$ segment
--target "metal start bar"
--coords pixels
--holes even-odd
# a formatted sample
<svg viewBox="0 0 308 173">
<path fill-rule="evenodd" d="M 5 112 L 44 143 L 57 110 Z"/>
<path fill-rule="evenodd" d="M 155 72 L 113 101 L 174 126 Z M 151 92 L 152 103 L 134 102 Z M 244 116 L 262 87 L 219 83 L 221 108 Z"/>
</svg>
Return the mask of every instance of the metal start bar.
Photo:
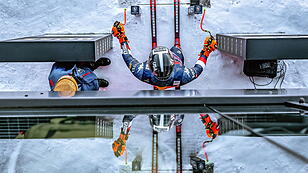
<svg viewBox="0 0 308 173">
<path fill-rule="evenodd" d="M 176 90 L 164 91 L 147 90 L 141 91 L 108 91 L 76 92 L 75 97 L 60 97 L 57 92 L 0 92 L 0 116 L 25 115 L 35 115 L 39 116 L 47 115 L 51 116 L 62 115 L 81 115 L 86 116 L 104 114 L 137 114 L 160 113 L 208 113 L 212 112 L 203 105 L 211 106 L 225 112 L 286 112 L 294 112 L 297 110 L 285 106 L 285 102 L 298 102 L 303 99 L 308 100 L 308 89 L 287 89 L 285 90 L 186 90 L 174 91 Z"/>
</svg>

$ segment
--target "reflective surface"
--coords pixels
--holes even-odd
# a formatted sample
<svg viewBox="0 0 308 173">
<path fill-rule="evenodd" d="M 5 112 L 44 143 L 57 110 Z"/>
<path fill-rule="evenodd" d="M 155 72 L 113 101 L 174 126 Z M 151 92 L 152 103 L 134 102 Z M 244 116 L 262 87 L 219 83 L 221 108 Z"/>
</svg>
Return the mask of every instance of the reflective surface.
<svg viewBox="0 0 308 173">
<path fill-rule="evenodd" d="M 123 115 L 78 116 L 40 117 L 35 116 L 19 117 L 0 117 L 0 123 L 1 138 L 0 143 L 0 169 L 6 171 L 14 170 L 16 172 L 32 172 L 34 168 L 39 172 L 123 172 L 141 168 L 141 172 L 152 172 L 152 128 L 148 115 L 140 114 L 135 117 L 131 123 L 131 127 L 126 144 L 126 151 L 122 156 L 116 157 L 112 148 L 112 143 L 120 137 Z M 220 124 L 220 133 L 212 142 L 204 143 L 212 140 L 206 134 L 204 122 L 200 121 L 200 114 L 185 114 L 182 126 L 182 156 L 183 172 L 192 172 L 194 164 L 204 163 L 210 170 L 211 163 L 216 172 L 278 172 L 307 172 L 306 164 L 284 151 L 278 148 L 259 137 L 254 137 L 244 129 L 230 121 L 223 118 L 216 114 L 210 114 L 211 120 Z M 301 154 L 308 158 L 308 118 L 307 114 L 298 113 L 268 113 L 231 115 L 237 121 L 247 125 L 256 131 L 268 136 L 275 141 Z M 158 172 L 176 172 L 176 128 L 174 125 L 170 130 L 158 133 Z M 169 125 L 170 117 L 160 123 Z M 201 162 L 207 158 L 209 162 Z"/>
</svg>

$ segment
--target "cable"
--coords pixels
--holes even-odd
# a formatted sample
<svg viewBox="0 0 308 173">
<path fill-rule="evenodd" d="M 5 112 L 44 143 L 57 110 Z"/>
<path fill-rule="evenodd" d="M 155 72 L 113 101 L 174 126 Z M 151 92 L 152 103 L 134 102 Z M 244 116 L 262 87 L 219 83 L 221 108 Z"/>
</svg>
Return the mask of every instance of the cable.
<svg viewBox="0 0 308 173">
<path fill-rule="evenodd" d="M 205 149 L 206 146 L 204 145 L 208 142 L 204 142 L 202 145 L 202 148 L 204 152 L 204 156 L 205 156 L 207 162 L 209 162 L 208 154 L 207 153 Z"/>
<path fill-rule="evenodd" d="M 287 67 L 285 62 L 283 61 L 279 61 L 278 67 L 279 65 L 280 70 L 277 71 L 278 74 L 279 72 L 279 76 L 277 81 L 274 86 L 274 89 L 276 89 L 276 87 L 280 80 L 280 83 L 279 88 L 281 89 L 282 84 L 285 78 Z"/>
<path fill-rule="evenodd" d="M 279 75 L 278 79 L 275 84 L 274 87 L 275 90 L 276 88 L 276 87 L 282 77 L 282 74 L 284 70 L 282 65 L 281 64 L 280 62 L 278 65 L 278 67 L 281 69 L 277 70 L 277 72 Z"/>
<path fill-rule="evenodd" d="M 279 88 L 281 89 L 283 82 L 284 81 L 287 69 L 287 65 L 286 65 L 285 61 L 279 61 L 278 67 L 280 68 L 277 70 L 277 74 L 279 74 L 278 77 L 272 78 L 269 82 L 264 84 L 260 84 L 256 83 L 254 76 L 249 76 L 249 78 L 250 82 L 254 85 L 254 89 L 257 89 L 256 85 L 257 86 L 268 86 L 275 80 L 273 79 L 277 80 L 274 86 L 274 88 L 275 90 L 277 86 L 279 83 Z"/>
<path fill-rule="evenodd" d="M 270 85 L 273 81 L 273 77 L 271 80 L 271 81 L 265 84 L 257 84 L 255 81 L 254 77 L 253 76 L 249 76 L 249 80 L 254 84 L 254 88 L 257 89 L 256 86 L 266 86 Z"/>
<path fill-rule="evenodd" d="M 124 20 L 123 25 L 126 25 L 126 19 L 127 21 L 126 17 L 127 19 L 126 14 L 126 8 L 124 8 Z"/>
<path fill-rule="evenodd" d="M 215 109 L 209 106 L 205 105 L 204 106 L 216 113 L 225 118 L 242 127 L 256 136 L 261 137 L 270 143 L 281 149 L 297 158 L 302 161 L 306 164 L 308 164 L 308 158 L 307 158 L 299 153 L 290 149 L 287 147 L 265 136 L 260 133 L 254 131 L 253 129 L 246 125 L 237 121 L 231 117 L 227 115 L 222 113 Z"/>
<path fill-rule="evenodd" d="M 278 72 L 279 76 L 275 78 L 278 78 L 277 81 L 274 86 L 274 89 L 276 89 L 276 87 L 280 80 L 281 80 L 279 87 L 280 85 L 280 89 L 282 84 L 282 83 L 284 79 L 284 77 L 286 73 L 285 65 L 284 61 L 279 61 L 278 68 L 279 66 L 279 70 L 277 70 L 277 74 Z"/>
<path fill-rule="evenodd" d="M 284 74 L 280 84 L 280 90 L 282 85 L 282 84 L 285 78 L 285 77 L 287 70 L 287 63 L 286 65 L 285 61 L 283 61 L 284 67 Z"/>
<path fill-rule="evenodd" d="M 205 8 L 200 22 L 200 29 L 204 32 L 210 33 L 209 34 L 211 38 L 214 38 L 209 30 L 204 29 L 203 27 L 203 23 L 206 12 L 206 10 Z"/>
</svg>

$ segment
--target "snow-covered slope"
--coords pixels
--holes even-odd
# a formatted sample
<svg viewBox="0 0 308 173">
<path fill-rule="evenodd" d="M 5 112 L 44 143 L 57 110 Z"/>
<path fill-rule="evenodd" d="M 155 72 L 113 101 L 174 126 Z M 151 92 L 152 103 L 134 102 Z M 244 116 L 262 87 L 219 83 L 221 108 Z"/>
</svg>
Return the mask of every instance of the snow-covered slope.
<svg viewBox="0 0 308 173">
<path fill-rule="evenodd" d="M 1 0 L 0 5 L 0 40 L 26 36 L 37 35 L 45 33 L 66 32 L 78 33 L 83 32 L 110 32 L 111 26 L 115 20 L 123 21 L 123 9 L 119 6 L 118 1 L 100 0 L 89 0 L 85 1 L 79 0 L 64 1 L 58 0 L 38 0 L 34 1 L 18 0 Z M 300 0 L 287 0 L 280 2 L 273 0 L 262 1 L 258 0 L 241 1 L 237 0 L 228 1 L 222 0 L 213 0 L 211 9 L 207 10 L 205 22 L 206 27 L 214 33 L 267 32 L 282 32 L 303 34 L 307 33 L 308 23 L 306 19 L 308 15 L 308 2 Z M 210 57 L 205 71 L 198 79 L 183 87 L 189 89 L 226 88 L 252 88 L 248 78 L 242 74 L 242 61 L 224 56 L 217 52 Z M 0 90 L 49 90 L 47 78 L 51 65 L 50 63 L 30 63 L 24 64 L 12 63 L 0 63 Z M 139 81 L 132 76 L 122 60 L 117 42 L 114 40 L 114 49 L 105 55 L 112 59 L 112 65 L 96 71 L 98 76 L 107 78 L 111 84 L 108 90 L 123 90 L 129 85 L 131 89 L 152 89 L 150 86 Z M 127 35 L 131 42 L 132 51 L 135 57 L 142 61 L 147 59 L 150 49 L 150 33 L 149 6 L 141 6 L 143 14 L 139 17 L 128 15 L 126 29 Z M 182 45 L 185 57 L 186 66 L 192 66 L 196 60 L 204 39 L 207 35 L 198 28 L 201 15 L 187 16 L 187 6 L 183 5 L 181 9 L 181 31 Z M 173 6 L 158 6 L 158 44 L 171 47 L 173 43 Z M 306 87 L 308 83 L 308 75 L 307 61 L 289 61 L 287 75 L 283 87 Z M 173 2 L 170 0 L 158 0 L 158 2 Z M 142 0 L 136 0 L 134 2 L 146 2 Z"/>
<path fill-rule="evenodd" d="M 123 9 L 118 5 L 118 1 L 104 0 L 72 0 L 68 1 L 60 0 L 0 0 L 0 40 L 46 33 L 67 32 L 109 32 L 114 21 L 123 19 Z M 111 148 L 112 140 L 100 139 L 87 139 L 83 140 L 34 140 L 21 142 L 13 141 L 0 141 L 0 172 L 10 172 L 25 173 L 32 172 L 117 172 L 119 165 L 123 163 L 123 158 L 118 159 L 114 157 Z M 214 33 L 253 32 L 282 32 L 302 34 L 308 34 L 308 1 L 300 0 L 286 0 L 282 1 L 270 0 L 241 0 L 212 0 L 212 8 L 207 10 L 205 22 L 206 27 Z M 212 144 L 208 146 L 209 158 L 216 163 L 217 172 L 308 172 L 307 168 L 300 162 L 258 138 L 235 137 L 220 137 Z M 228 88 L 253 88 L 246 76 L 242 75 L 242 61 L 225 56 L 216 51 L 210 57 L 205 71 L 198 79 L 182 88 L 187 89 Z M 15 90 L 49 90 L 47 78 L 52 63 L 0 63 L 0 91 Z M 132 76 L 122 59 L 118 45 L 114 39 L 114 49 L 106 54 L 113 61 L 110 66 L 95 70 L 98 76 L 107 78 L 111 84 L 106 90 L 113 90 L 152 89 L 152 87 L 139 81 Z M 146 60 L 150 50 L 150 35 L 149 6 L 142 6 L 142 15 L 138 17 L 128 15 L 126 29 L 131 45 L 134 56 L 140 60 Z M 187 6 L 181 6 L 181 36 L 186 66 L 192 66 L 196 60 L 206 34 L 200 31 L 199 27 L 200 15 L 192 16 L 187 16 Z M 144 157 L 143 167 L 149 168 L 151 163 L 150 159 L 151 147 L 151 130 L 146 116 L 138 116 L 134 123 L 128 143 L 129 158 L 130 162 L 136 153 L 141 152 Z M 201 142 L 206 139 L 202 125 L 195 114 L 185 117 L 184 126 L 184 149 L 186 154 L 200 149 Z M 158 45 L 173 46 L 173 6 L 158 6 Z M 283 86 L 288 88 L 307 87 L 308 83 L 308 61 L 289 61 L 287 75 Z M 174 130 L 160 135 L 160 150 L 162 151 L 160 159 L 161 168 L 168 169 L 176 167 L 169 161 L 175 159 L 174 148 Z M 293 149 L 300 149 L 308 157 L 307 145 L 308 141 L 306 137 L 292 138 L 276 138 Z M 116 117 L 115 122 L 115 139 L 119 133 L 120 122 L 122 117 Z M 158 2 L 172 2 L 172 0 L 158 0 Z M 141 2 L 148 3 L 144 0 L 134 0 Z M 261 78 L 261 82 L 267 80 Z"/>
<path fill-rule="evenodd" d="M 0 171 L 4 173 L 73 173 L 77 172 L 84 173 L 92 173 L 119 172 L 119 170 L 125 163 L 125 157 L 116 158 L 113 154 L 111 147 L 112 142 L 117 138 L 120 132 L 120 125 L 121 117 L 119 116 L 115 119 L 114 132 L 114 139 L 70 139 L 56 140 L 52 139 L 46 140 L 25 140 L 21 141 L 15 140 L 0 140 Z M 224 136 L 220 136 L 212 143 L 207 145 L 206 150 L 209 156 L 210 161 L 215 163 L 215 172 L 220 173 L 227 173 L 231 172 L 246 173 L 282 172 L 295 173 L 306 173 L 308 168 L 305 164 L 280 149 L 273 146 L 261 138 Z M 152 132 L 146 116 L 137 116 L 133 124 L 130 137 L 127 143 L 128 159 L 129 166 L 137 154 L 141 154 L 143 159 L 142 166 L 143 171 L 151 169 L 151 137 Z M 203 141 L 207 140 L 203 126 L 197 115 L 186 115 L 183 125 L 183 160 L 184 168 L 190 169 L 188 154 L 199 151 L 199 156 L 204 158 L 201 146 Z M 175 128 L 167 132 L 159 133 L 159 169 L 172 173 L 175 171 L 166 171 L 175 169 Z M 272 139 L 295 150 L 308 157 L 308 144 L 307 137 L 272 137 Z"/>
</svg>

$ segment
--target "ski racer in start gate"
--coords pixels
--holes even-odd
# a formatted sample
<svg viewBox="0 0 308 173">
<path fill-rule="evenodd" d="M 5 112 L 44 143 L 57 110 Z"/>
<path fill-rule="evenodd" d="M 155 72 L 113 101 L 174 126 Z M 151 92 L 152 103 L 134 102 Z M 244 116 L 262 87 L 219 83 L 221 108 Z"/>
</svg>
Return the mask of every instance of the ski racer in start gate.
<svg viewBox="0 0 308 173">
<path fill-rule="evenodd" d="M 150 123 L 153 129 L 154 130 L 158 132 L 168 131 L 174 126 L 180 125 L 183 121 L 184 115 L 174 115 L 176 114 L 169 115 L 157 114 L 155 115 L 149 115 L 149 117 Z M 114 153 L 116 157 L 122 156 L 124 153 L 126 149 L 126 143 L 130 134 L 132 123 L 136 115 L 124 115 L 121 128 L 120 135 L 118 139 L 113 142 L 112 147 Z M 210 115 L 206 114 L 200 114 L 200 118 L 202 123 L 204 124 L 206 134 L 209 138 L 211 140 L 206 142 L 212 142 L 218 135 L 220 130 L 220 126 L 219 125 L 218 120 L 214 121 L 211 119 Z"/>
<path fill-rule="evenodd" d="M 140 80 L 147 83 L 153 85 L 157 89 L 162 90 L 173 87 L 178 87 L 186 84 L 192 81 L 198 77 L 202 72 L 207 62 L 207 60 L 212 51 L 216 50 L 217 44 L 213 37 L 207 37 L 204 42 L 204 46 L 199 55 L 199 58 L 193 68 L 188 68 L 184 66 L 184 57 L 181 49 L 178 45 L 173 46 L 170 50 L 165 47 L 159 46 L 153 49 L 150 54 L 148 60 L 142 63 L 135 59 L 131 54 L 127 36 L 126 37 L 125 32 L 124 25 L 116 20 L 112 28 L 112 32 L 114 37 L 118 38 L 122 51 L 122 56 L 126 64 L 134 76 Z"/>
</svg>

